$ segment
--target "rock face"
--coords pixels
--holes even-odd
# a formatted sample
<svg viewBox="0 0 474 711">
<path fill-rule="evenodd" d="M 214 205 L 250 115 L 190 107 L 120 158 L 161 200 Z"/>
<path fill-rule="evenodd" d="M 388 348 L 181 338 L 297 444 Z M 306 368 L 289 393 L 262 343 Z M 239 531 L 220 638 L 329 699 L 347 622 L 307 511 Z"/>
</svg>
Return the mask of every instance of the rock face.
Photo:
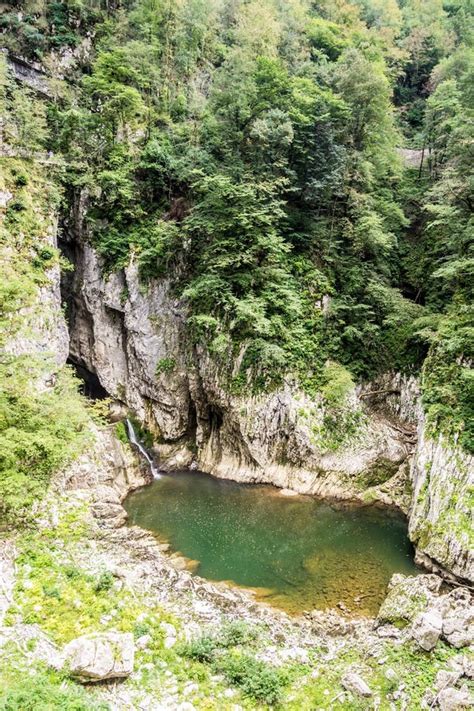
<svg viewBox="0 0 474 711">
<path fill-rule="evenodd" d="M 127 516 L 121 502 L 130 491 L 151 482 L 151 475 L 148 469 L 141 464 L 130 447 L 123 446 L 114 435 L 113 427 L 93 431 L 94 442 L 90 449 L 82 454 L 62 475 L 55 485 L 65 490 L 84 489 L 90 490 L 94 493 L 91 505 L 91 511 L 96 518 L 107 524 L 108 527 L 117 528 L 125 523 Z"/>
<path fill-rule="evenodd" d="M 344 499 L 378 500 L 410 511 L 410 536 L 417 546 L 420 563 L 427 563 L 433 569 L 474 581 L 473 545 L 469 538 L 468 496 L 474 473 L 473 459 L 447 447 L 443 440 L 432 441 L 427 434 L 420 407 L 417 382 L 392 373 L 373 383 L 357 387 L 346 399 L 346 413 L 356 414 L 360 422 L 354 435 L 330 447 L 323 432 L 325 412 L 322 401 L 308 396 L 290 379 L 272 393 L 235 395 L 225 385 L 225 378 L 204 350 L 190 344 L 186 332 L 186 311 L 166 280 L 145 285 L 140 283 L 137 266 L 133 261 L 122 271 L 105 276 L 99 256 L 85 240 L 81 222 L 85 209 L 79 202 L 64 246 L 75 265 L 75 273 L 64 291 L 69 300 L 71 353 L 73 360 L 95 373 L 109 394 L 132 409 L 154 436 L 161 466 L 169 469 L 192 465 L 219 477 L 248 482 L 265 482 L 301 493 Z"/>
<path fill-rule="evenodd" d="M 474 457 L 465 454 L 449 445 L 442 436 L 432 440 L 427 434 L 423 413 L 419 411 L 418 442 L 412 463 L 411 474 L 413 485 L 413 499 L 409 522 L 409 534 L 421 554 L 418 559 L 423 563 L 431 562 L 434 571 L 443 568 L 468 581 L 474 581 L 474 510 L 473 506 L 474 474 Z"/>
<path fill-rule="evenodd" d="M 65 664 L 71 675 L 81 681 L 86 682 L 100 681 L 113 678 L 127 677 L 132 673 L 134 660 L 134 642 L 132 633 L 107 632 L 105 633 L 82 636 L 70 642 L 64 649 Z"/>
<path fill-rule="evenodd" d="M 69 350 L 69 339 L 67 326 L 62 309 L 60 286 L 60 266 L 56 264 L 46 271 L 44 281 L 37 289 L 33 302 L 21 311 L 22 318 L 22 328 L 6 343 L 5 352 L 15 356 L 44 356 L 52 366 L 46 370 L 43 380 L 39 387 L 47 386 L 53 374 L 66 363 Z M 41 242 L 44 247 L 57 248 L 57 225 L 55 216 L 52 215 L 46 232 L 41 236 Z M 8 262 L 14 255 L 7 249 L 2 249 L 1 258 Z"/>
<path fill-rule="evenodd" d="M 327 495 L 339 498 L 360 497 L 367 485 L 361 485 L 360 474 L 369 472 L 368 481 L 380 481 L 380 467 L 384 468 L 387 479 L 396 473 L 399 464 L 407 458 L 407 446 L 387 418 L 372 415 L 355 390 L 347 400 L 348 411 L 360 413 L 361 424 L 356 436 L 334 449 L 325 448 L 318 435 L 324 418 L 322 403 L 309 398 L 290 381 L 274 392 L 257 396 L 235 396 L 223 386 L 223 378 L 205 352 L 191 346 L 187 341 L 185 330 L 186 313 L 182 304 L 173 297 L 167 281 L 151 283 L 145 292 L 139 281 L 137 268 L 133 261 L 121 272 L 104 277 L 98 256 L 89 245 L 77 240 L 65 248 L 77 266 L 73 280 L 69 286 L 71 358 L 97 375 L 105 389 L 115 398 L 127 404 L 156 436 L 162 465 L 171 467 L 189 465 L 193 456 L 187 445 L 196 451 L 195 460 L 199 468 L 220 477 L 250 482 L 268 482 L 303 493 Z"/>
</svg>

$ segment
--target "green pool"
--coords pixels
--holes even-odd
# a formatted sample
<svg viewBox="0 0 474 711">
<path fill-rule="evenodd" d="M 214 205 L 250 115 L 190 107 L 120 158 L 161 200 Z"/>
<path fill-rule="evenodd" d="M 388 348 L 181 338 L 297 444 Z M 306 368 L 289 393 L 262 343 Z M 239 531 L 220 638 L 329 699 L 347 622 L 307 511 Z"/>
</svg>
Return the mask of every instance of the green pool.
<svg viewBox="0 0 474 711">
<path fill-rule="evenodd" d="M 198 575 L 214 581 L 231 581 L 237 585 L 255 590 L 258 598 L 291 613 L 300 613 L 305 610 L 333 608 L 341 604 L 353 614 L 372 614 L 376 612 L 384 596 L 388 581 L 394 572 L 413 574 L 417 573 L 404 519 L 390 512 L 372 507 L 330 505 L 307 496 L 286 497 L 276 488 L 269 486 L 246 485 L 219 479 L 197 472 L 184 472 L 165 476 L 129 496 L 125 503 L 130 522 L 152 531 L 162 540 L 168 542 L 173 550 L 194 561 L 193 569 Z"/>
</svg>

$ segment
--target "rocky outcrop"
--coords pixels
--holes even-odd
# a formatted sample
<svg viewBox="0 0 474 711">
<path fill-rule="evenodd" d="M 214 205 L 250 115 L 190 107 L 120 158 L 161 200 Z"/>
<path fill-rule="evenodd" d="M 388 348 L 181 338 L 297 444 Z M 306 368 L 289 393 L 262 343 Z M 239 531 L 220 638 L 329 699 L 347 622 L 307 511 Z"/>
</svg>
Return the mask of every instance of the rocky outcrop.
<svg viewBox="0 0 474 711">
<path fill-rule="evenodd" d="M 91 432 L 92 440 L 91 446 L 67 469 L 54 482 L 53 487 L 62 491 L 85 489 L 91 494 L 91 513 L 107 527 L 116 528 L 123 525 L 127 517 L 121 503 L 129 492 L 152 481 L 150 471 L 138 459 L 131 447 L 122 444 L 115 436 L 113 427 L 102 429 L 93 428 Z"/>
<path fill-rule="evenodd" d="M 73 677 L 83 682 L 96 682 L 114 678 L 121 678 L 129 676 L 133 672 L 134 654 L 135 650 L 132 633 L 105 632 L 96 634 L 85 635 L 75 639 L 66 645 L 63 651 L 66 668 Z"/>
<path fill-rule="evenodd" d="M 166 281 L 151 283 L 145 290 L 139 279 L 138 270 L 133 261 L 121 272 L 104 275 L 99 257 L 91 246 L 77 241 L 68 246 L 76 268 L 73 283 L 68 286 L 71 321 L 71 358 L 97 375 L 106 390 L 129 407 L 155 436 L 162 466 L 182 466 L 194 460 L 199 468 L 220 477 L 249 482 L 268 482 L 300 492 L 343 498 L 361 498 L 366 489 L 384 482 L 395 474 L 409 451 L 404 437 L 385 416 L 372 412 L 355 390 L 347 397 L 346 410 L 358 420 L 356 431 L 347 441 L 326 447 L 323 433 L 325 412 L 321 401 L 309 397 L 289 380 L 275 392 L 253 396 L 231 394 L 225 385 L 225 378 L 204 350 L 190 345 L 185 332 L 186 311 Z"/>
<path fill-rule="evenodd" d="M 442 579 L 436 575 L 421 575 L 417 577 L 407 577 L 397 574 L 390 581 L 388 594 L 379 611 L 377 618 L 377 625 L 391 624 L 400 629 L 406 628 L 410 636 L 424 651 L 431 651 L 441 638 L 455 648 L 470 647 L 474 642 L 474 603 L 473 596 L 467 588 L 455 588 L 441 595 Z"/>
<path fill-rule="evenodd" d="M 183 340 L 183 316 L 178 302 L 169 295 L 168 283 L 155 283 L 145 293 L 139 282 L 137 266 L 132 262 L 124 271 L 104 277 L 98 255 L 88 244 L 79 247 L 74 244 L 76 269 L 70 302 L 71 313 L 70 348 L 71 358 L 97 375 L 109 394 L 128 405 L 142 422 L 156 435 L 168 441 L 177 442 L 185 436 L 190 426 L 190 395 Z"/>
<path fill-rule="evenodd" d="M 453 447 L 443 436 L 432 437 L 428 434 L 423 414 L 420 407 L 418 433 L 418 443 L 412 462 L 411 476 L 413 483 L 413 496 L 409 522 L 409 534 L 417 547 L 419 561 L 435 570 L 448 571 L 461 578 L 474 582 L 474 458 Z"/>
<path fill-rule="evenodd" d="M 79 218 L 85 208 L 78 206 L 77 230 L 65 247 L 75 265 L 74 277 L 66 289 L 70 309 L 71 358 L 96 374 L 108 393 L 134 411 L 139 419 L 153 433 L 161 466 L 167 469 L 193 465 L 218 477 L 247 482 L 265 482 L 302 493 L 343 499 L 348 498 L 394 504 L 410 515 L 410 536 L 417 546 L 419 562 L 469 580 L 474 580 L 469 497 L 472 490 L 473 460 L 446 446 L 442 440 L 431 440 L 427 434 L 419 402 L 420 395 L 417 380 L 393 372 L 358 387 L 347 395 L 342 416 L 357 422 L 350 435 L 335 443 L 325 429 L 325 411 L 321 398 L 307 396 L 289 376 L 280 388 L 265 394 L 234 394 L 227 385 L 228 373 L 223 374 L 204 349 L 189 343 L 186 331 L 186 310 L 166 280 L 143 285 L 139 279 L 138 269 L 133 259 L 123 271 L 106 275 L 96 251 L 84 240 Z"/>
</svg>

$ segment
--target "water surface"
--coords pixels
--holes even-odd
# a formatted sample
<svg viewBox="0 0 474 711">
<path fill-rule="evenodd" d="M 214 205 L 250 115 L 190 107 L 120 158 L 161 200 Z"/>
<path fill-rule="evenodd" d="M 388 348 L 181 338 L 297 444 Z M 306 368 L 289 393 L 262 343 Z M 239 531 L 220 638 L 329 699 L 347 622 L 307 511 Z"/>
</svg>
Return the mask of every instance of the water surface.
<svg viewBox="0 0 474 711">
<path fill-rule="evenodd" d="M 348 506 L 334 506 L 307 496 L 285 497 L 275 487 L 240 484 L 215 478 L 198 472 L 184 472 L 165 476 L 129 496 L 125 504 L 130 522 L 152 531 L 163 541 L 169 542 L 173 550 L 195 561 L 193 570 L 199 575 L 214 581 L 231 581 L 237 585 L 256 590 L 257 597 L 290 613 L 300 613 L 305 610 L 333 608 L 341 604 L 353 614 L 375 614 L 383 599 L 389 579 L 394 572 L 412 574 L 417 573 L 404 519 L 390 512 L 372 507 Z"/>
</svg>

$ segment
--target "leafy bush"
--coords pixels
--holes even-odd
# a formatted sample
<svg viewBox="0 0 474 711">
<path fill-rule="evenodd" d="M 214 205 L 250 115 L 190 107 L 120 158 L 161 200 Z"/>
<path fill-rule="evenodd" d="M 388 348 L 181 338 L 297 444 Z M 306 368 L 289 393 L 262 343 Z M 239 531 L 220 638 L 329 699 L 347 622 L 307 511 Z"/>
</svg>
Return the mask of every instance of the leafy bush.
<svg viewBox="0 0 474 711">
<path fill-rule="evenodd" d="M 55 387 L 41 392 L 34 385 L 35 378 L 40 378 L 45 365 L 28 357 L 5 359 L 0 365 L 0 435 L 2 442 L 0 457 L 0 513 L 9 520 L 19 521 L 28 517 L 28 511 L 34 502 L 43 495 L 52 474 L 70 461 L 79 453 L 87 438 L 89 415 L 77 392 L 78 384 L 67 367 L 58 374 Z"/>
<path fill-rule="evenodd" d="M 241 689 L 243 693 L 258 701 L 273 705 L 281 701 L 284 688 L 288 681 L 287 675 L 280 669 L 273 668 L 261 661 L 250 655 L 232 652 L 218 657 L 215 662 L 214 666 L 217 671 L 225 676 L 229 683 L 233 684 Z"/>
<path fill-rule="evenodd" d="M 115 423 L 115 435 L 119 441 L 123 444 L 129 444 L 129 440 L 125 425 L 126 424 L 122 421 Z"/>
<path fill-rule="evenodd" d="M 159 375 L 163 373 L 171 373 L 176 367 L 176 361 L 172 358 L 167 357 L 159 360 L 156 366 L 156 374 Z"/>
<path fill-rule="evenodd" d="M 99 576 L 94 586 L 95 592 L 101 592 L 110 590 L 114 584 L 115 580 L 114 575 L 109 571 L 103 571 Z"/>
<path fill-rule="evenodd" d="M 109 708 L 107 704 L 94 701 L 83 689 L 52 674 L 44 673 L 38 673 L 33 676 L 24 675 L 17 681 L 4 686 L 0 691 L 0 711 L 105 711 Z"/>
<path fill-rule="evenodd" d="M 256 639 L 258 634 L 256 628 L 250 626 L 246 623 L 241 621 L 234 621 L 223 626 L 218 637 L 220 646 L 227 648 L 250 643 Z"/>
<path fill-rule="evenodd" d="M 207 636 L 203 636 L 181 645 L 178 649 L 179 654 L 193 660 L 203 662 L 211 662 L 214 656 L 214 653 L 219 646 L 218 641 L 214 638 Z"/>
</svg>

